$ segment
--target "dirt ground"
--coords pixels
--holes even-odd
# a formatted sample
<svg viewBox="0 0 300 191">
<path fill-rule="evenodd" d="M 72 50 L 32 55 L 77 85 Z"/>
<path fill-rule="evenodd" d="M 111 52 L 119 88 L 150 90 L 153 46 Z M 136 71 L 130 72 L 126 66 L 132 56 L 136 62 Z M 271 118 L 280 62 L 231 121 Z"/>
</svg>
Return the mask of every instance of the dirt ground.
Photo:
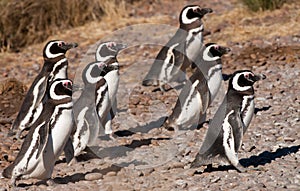
<svg viewBox="0 0 300 191">
<path fill-rule="evenodd" d="M 190 191 L 203 190 L 300 190 L 300 184 L 300 140 L 300 34 L 300 3 L 296 2 L 284 5 L 280 10 L 251 13 L 236 0 L 188 1 L 138 1 L 128 8 L 128 15 L 124 17 L 105 17 L 100 21 L 70 30 L 62 31 L 48 39 L 60 39 L 79 43 L 79 47 L 66 54 L 69 60 L 69 77 L 79 84 L 77 77 L 85 63 L 84 57 L 89 56 L 88 50 L 93 51 L 97 40 L 114 39 L 124 41 L 130 46 L 119 54 L 121 79 L 118 94 L 118 113 L 112 124 L 117 138 L 113 141 L 103 135 L 92 148 L 97 157 L 84 153 L 79 156 L 77 163 L 68 166 L 61 155 L 52 175 L 55 185 L 47 186 L 36 180 L 19 180 L 17 190 L 103 190 L 107 191 L 122 190 L 186 190 Z M 213 42 L 230 47 L 233 51 L 223 57 L 223 73 L 228 74 L 241 69 L 249 69 L 256 73 L 266 74 L 267 78 L 255 85 L 255 95 L 256 113 L 243 139 L 243 144 L 239 154 L 240 163 L 249 169 L 257 167 L 261 170 L 239 173 L 230 166 L 213 164 L 213 169 L 200 168 L 195 170 L 189 167 L 201 145 L 207 128 L 207 123 L 203 128 L 191 130 L 183 130 L 176 134 L 158 129 L 175 104 L 179 92 L 175 89 L 165 92 L 153 91 L 154 87 L 142 87 L 141 82 L 160 48 L 174 33 L 178 24 L 178 15 L 182 7 L 187 4 L 196 4 L 214 9 L 214 13 L 205 16 L 205 42 Z M 0 172 L 13 161 L 19 150 L 21 142 L 6 136 L 29 86 L 41 68 L 43 43 L 31 46 L 18 53 L 0 53 L 0 73 L 1 77 L 0 90 Z M 208 119 L 212 118 L 227 89 L 227 82 L 224 82 L 218 96 L 208 110 Z M 7 179 L 0 177 L 0 190 L 10 190 Z"/>
</svg>

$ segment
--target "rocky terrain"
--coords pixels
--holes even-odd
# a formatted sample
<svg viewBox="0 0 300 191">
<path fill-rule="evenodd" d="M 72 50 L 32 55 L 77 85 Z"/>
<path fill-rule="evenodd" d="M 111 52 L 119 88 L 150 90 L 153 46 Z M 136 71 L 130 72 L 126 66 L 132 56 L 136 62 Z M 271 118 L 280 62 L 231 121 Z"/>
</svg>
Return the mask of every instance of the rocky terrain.
<svg viewBox="0 0 300 191">
<path fill-rule="evenodd" d="M 128 17 L 115 19 L 107 17 L 101 21 L 60 33 L 52 37 L 72 41 L 79 42 L 80 46 L 67 55 L 70 63 L 69 74 L 75 83 L 80 83 L 78 78 L 80 70 L 91 56 L 97 40 L 117 39 L 125 42 L 130 46 L 119 54 L 121 80 L 118 95 L 118 112 L 113 124 L 116 139 L 112 140 L 101 135 L 92 150 L 97 156 L 85 153 L 79 156 L 77 164 L 67 165 L 62 155 L 56 165 L 52 176 L 56 185 L 47 186 L 36 179 L 20 180 L 17 188 L 9 188 L 9 180 L 0 177 L 0 190 L 103 190 L 107 191 L 122 190 L 278 190 L 300 190 L 300 140 L 300 25 L 300 4 L 296 1 L 283 7 L 279 10 L 255 13 L 248 12 L 237 0 L 224 1 L 214 0 L 205 2 L 183 1 L 138 1 L 130 7 Z M 239 154 L 240 163 L 250 171 L 245 173 L 239 173 L 231 166 L 214 164 L 212 169 L 201 168 L 197 169 L 190 168 L 190 163 L 195 157 L 202 143 L 208 124 L 199 129 L 183 130 L 177 133 L 159 129 L 165 118 L 170 113 L 177 99 L 179 89 L 172 89 L 166 92 L 152 91 L 156 88 L 141 86 L 141 81 L 146 74 L 160 48 L 176 31 L 178 14 L 183 6 L 191 3 L 213 8 L 215 13 L 205 16 L 205 42 L 216 42 L 231 48 L 231 53 L 223 57 L 223 73 L 228 74 L 240 69 L 249 69 L 256 73 L 266 74 L 267 78 L 255 85 L 255 95 L 256 113 L 243 139 L 243 144 Z M 0 172 L 15 159 L 22 142 L 6 136 L 27 89 L 41 67 L 42 61 L 41 53 L 43 44 L 38 44 L 16 53 L 0 53 L 1 72 L 0 95 Z M 207 118 L 211 119 L 227 90 L 227 81 L 222 84 L 218 97 L 209 108 Z M 250 170 L 258 167 L 259 170 Z"/>
</svg>

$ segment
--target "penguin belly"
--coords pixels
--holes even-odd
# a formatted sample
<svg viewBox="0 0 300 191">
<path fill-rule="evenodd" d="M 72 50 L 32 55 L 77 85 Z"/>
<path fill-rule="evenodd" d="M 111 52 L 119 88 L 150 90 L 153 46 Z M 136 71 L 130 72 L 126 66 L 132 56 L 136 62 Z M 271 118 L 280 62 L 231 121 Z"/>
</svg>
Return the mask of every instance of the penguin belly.
<svg viewBox="0 0 300 191">
<path fill-rule="evenodd" d="M 183 128 L 188 128 L 195 124 L 199 121 L 200 113 L 202 109 L 201 107 L 202 105 L 202 101 L 200 93 L 199 93 L 195 87 L 198 85 L 196 84 L 194 83 L 191 89 L 182 106 L 182 109 L 180 114 L 175 123 L 179 126 Z M 197 79 L 196 83 L 199 81 Z"/>
<path fill-rule="evenodd" d="M 210 95 L 210 104 L 213 101 L 217 94 L 220 88 L 222 81 L 222 75 L 221 66 L 217 66 L 219 67 L 214 67 L 209 71 L 213 70 L 215 68 L 215 72 L 212 71 L 211 73 L 209 72 L 208 76 L 209 76 L 208 82 L 208 86 L 211 97 Z"/>
<path fill-rule="evenodd" d="M 53 143 L 53 152 L 55 160 L 59 157 L 62 152 L 69 137 L 71 133 L 73 126 L 73 122 L 71 105 L 70 103 L 70 108 L 64 109 L 61 111 L 61 115 L 56 119 L 54 126 L 51 130 L 51 135 L 50 133 Z"/>
<path fill-rule="evenodd" d="M 244 124 L 246 129 L 245 130 L 247 129 L 253 117 L 255 108 L 254 100 L 254 96 L 252 95 L 248 96 L 244 96 L 243 99 L 241 113 L 242 111 L 242 120 Z M 244 132 L 245 134 L 245 131 Z"/>
<path fill-rule="evenodd" d="M 190 30 L 188 35 L 187 38 L 187 43 L 186 54 L 188 58 L 192 61 L 195 61 L 198 54 L 199 54 L 199 50 L 200 50 L 203 44 L 202 32 L 199 31 L 203 30 L 203 25 L 202 27 L 193 29 Z M 197 34 L 192 34 L 195 33 Z"/>
<path fill-rule="evenodd" d="M 117 70 L 113 70 L 115 71 L 111 71 L 104 76 L 105 79 L 108 85 L 109 95 L 109 97 L 112 103 L 114 102 L 116 97 L 118 88 L 119 86 L 119 75 Z"/>
</svg>

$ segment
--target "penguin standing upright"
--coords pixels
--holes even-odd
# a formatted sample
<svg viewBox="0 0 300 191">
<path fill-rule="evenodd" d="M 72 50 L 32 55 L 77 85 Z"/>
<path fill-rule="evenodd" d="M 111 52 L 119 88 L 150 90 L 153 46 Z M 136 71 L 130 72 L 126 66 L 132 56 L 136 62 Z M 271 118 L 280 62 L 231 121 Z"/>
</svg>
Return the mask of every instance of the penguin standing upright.
<svg viewBox="0 0 300 191">
<path fill-rule="evenodd" d="M 82 72 L 82 79 L 84 83 L 84 87 L 80 96 L 75 102 L 73 108 L 74 119 L 76 126 L 73 131 L 71 135 L 74 151 L 74 156 L 78 156 L 87 146 L 92 144 L 96 139 L 100 130 L 102 130 L 101 125 L 101 118 L 99 118 L 99 115 L 103 115 L 103 113 L 109 113 L 111 106 L 109 95 L 108 85 L 104 77 L 104 76 L 114 68 L 109 67 L 108 68 L 104 62 L 92 62 L 87 65 Z"/>
<path fill-rule="evenodd" d="M 183 8 L 180 14 L 179 19 L 180 26 L 176 33 L 160 51 L 157 56 L 149 71 L 143 81 L 141 85 L 148 86 L 155 86 L 159 85 L 161 90 L 164 91 L 163 85 L 170 82 L 175 81 L 181 81 L 185 80 L 185 71 L 188 66 L 190 62 L 184 60 L 186 55 L 188 59 L 194 61 L 202 45 L 203 41 L 203 32 L 204 28 L 201 20 L 205 14 L 213 12 L 211 8 L 202 8 L 197 5 L 188 5 Z"/>
<path fill-rule="evenodd" d="M 196 67 L 195 71 L 184 86 L 179 96 L 171 115 L 167 119 L 163 125 L 168 128 L 172 128 L 176 131 L 179 128 L 184 128 L 186 129 L 196 125 L 202 124 L 206 118 L 206 111 L 208 107 L 211 103 L 215 97 L 220 87 L 222 80 L 222 65 L 221 56 L 227 53 L 231 50 L 226 47 L 220 46 L 214 43 L 208 43 L 200 49 L 198 57 L 196 59 Z"/>
<path fill-rule="evenodd" d="M 72 105 L 73 105 L 71 96 L 72 94 L 72 81 L 65 79 L 55 79 L 48 87 L 42 100 L 43 107 L 41 114 L 31 126 L 29 131 L 15 160 L 11 165 L 4 169 L 2 175 L 7 178 L 11 178 L 13 186 L 15 184 L 16 180 L 20 178 L 28 179 L 29 178 L 35 178 L 45 180 L 50 179 L 56 161 L 63 150 L 72 130 L 73 124 Z"/>
<path fill-rule="evenodd" d="M 13 135 L 17 131 L 17 138 L 20 138 L 22 132 L 32 125 L 39 116 L 42 110 L 42 106 L 41 101 L 46 91 L 47 83 L 50 83 L 56 79 L 63 78 L 67 78 L 68 59 L 64 56 L 69 49 L 77 47 L 77 43 L 67 43 L 63 41 L 59 40 L 50 40 L 45 46 L 43 50 L 44 65 L 43 65 L 42 69 L 33 82 L 27 93 L 17 116 L 12 125 L 10 130 L 9 135 Z"/>
<path fill-rule="evenodd" d="M 210 164 L 215 161 L 217 162 L 221 161 L 224 162 L 228 162 L 234 166 L 237 170 L 241 172 L 245 171 L 244 167 L 240 165 L 237 155 L 237 153 L 242 143 L 242 139 L 247 127 L 245 125 L 243 121 L 242 111 L 245 100 L 248 100 L 246 96 L 254 96 L 254 91 L 253 84 L 257 81 L 265 78 L 265 75 L 256 75 L 252 72 L 248 70 L 242 70 L 234 72 L 229 82 L 228 90 L 223 101 L 210 123 L 203 143 L 198 154 L 197 153 L 196 159 L 192 162 L 191 167 L 198 167 L 202 165 L 206 165 Z"/>
<path fill-rule="evenodd" d="M 128 47 L 124 44 L 113 42 L 104 42 L 99 45 L 96 51 L 95 57 L 96 61 L 104 62 L 110 69 L 108 69 L 109 71 L 104 77 L 108 85 L 109 97 L 111 105 L 111 108 L 109 108 L 109 112 L 100 114 L 98 115 L 101 115 L 101 123 L 105 129 L 105 134 L 110 134 L 111 136 L 113 132 L 112 130 L 112 126 L 111 122 L 114 117 L 115 117 L 115 113 L 117 112 L 117 92 L 119 85 L 119 64 L 117 58 L 118 52 Z"/>
</svg>

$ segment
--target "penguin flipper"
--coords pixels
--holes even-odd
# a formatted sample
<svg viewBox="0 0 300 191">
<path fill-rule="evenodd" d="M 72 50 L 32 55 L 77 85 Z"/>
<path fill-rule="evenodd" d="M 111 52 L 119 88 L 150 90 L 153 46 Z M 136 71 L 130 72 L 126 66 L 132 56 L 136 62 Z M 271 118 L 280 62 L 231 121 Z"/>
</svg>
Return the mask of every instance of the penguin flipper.
<svg viewBox="0 0 300 191">
<path fill-rule="evenodd" d="M 47 88 L 47 84 L 48 78 L 47 79 L 43 81 L 39 87 L 40 92 L 39 90 L 38 92 L 37 99 L 35 103 L 34 108 L 37 108 L 42 101 L 43 98 L 45 94 Z"/>
<path fill-rule="evenodd" d="M 37 144 L 38 151 L 36 156 L 36 160 L 45 148 L 47 144 L 49 136 L 50 130 L 50 128 L 49 123 L 45 123 L 45 121 L 40 127 L 38 133 L 39 134 L 38 141 L 38 146 Z"/>
<path fill-rule="evenodd" d="M 69 164 L 72 160 L 74 156 L 74 149 L 71 138 L 69 137 L 66 143 L 64 148 L 64 152 L 67 164 Z"/>
</svg>

